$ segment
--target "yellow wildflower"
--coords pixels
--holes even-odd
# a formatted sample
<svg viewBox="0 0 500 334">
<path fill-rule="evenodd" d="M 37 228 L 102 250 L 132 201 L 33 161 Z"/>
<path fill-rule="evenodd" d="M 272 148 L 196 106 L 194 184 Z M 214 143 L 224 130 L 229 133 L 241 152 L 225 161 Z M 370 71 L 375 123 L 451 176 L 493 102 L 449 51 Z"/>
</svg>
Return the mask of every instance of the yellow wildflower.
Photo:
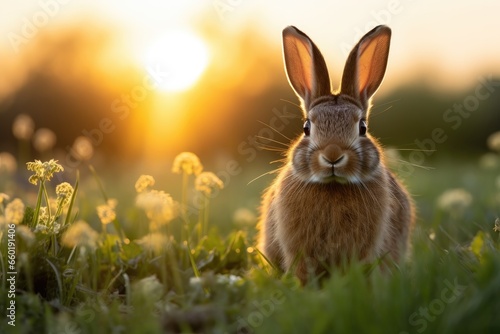
<svg viewBox="0 0 500 334">
<path fill-rule="evenodd" d="M 50 223 L 49 220 L 48 210 L 47 207 L 40 207 L 39 209 L 39 213 L 37 225 L 39 224 L 47 226 Z"/>
<path fill-rule="evenodd" d="M 5 211 L 5 218 L 7 222 L 8 223 L 19 224 L 23 221 L 25 207 L 23 203 L 20 199 L 16 198 L 6 206 Z"/>
<path fill-rule="evenodd" d="M 52 178 L 54 173 L 63 171 L 64 169 L 58 162 L 57 160 L 51 159 L 50 161 L 42 163 L 40 160 L 36 160 L 33 162 L 27 162 L 27 169 L 36 173 L 29 178 L 29 182 L 37 186 L 38 181 L 45 182 L 43 181 L 48 181 Z"/>
<path fill-rule="evenodd" d="M 84 221 L 80 220 L 71 225 L 66 231 L 63 235 L 61 241 L 62 245 L 71 248 L 78 246 L 89 248 L 92 250 L 96 249 L 98 245 L 99 234 L 93 229 Z"/>
<path fill-rule="evenodd" d="M 112 222 L 116 219 L 116 214 L 115 210 L 116 204 L 116 200 L 110 200 L 105 204 L 97 206 L 96 210 L 100 220 L 102 224 L 106 225 Z"/>
<path fill-rule="evenodd" d="M 38 221 L 35 230 L 36 233 L 41 232 L 39 233 L 48 234 L 55 234 L 59 233 L 61 225 L 58 223 L 54 221 L 56 217 L 52 216 L 50 217 L 51 219 L 49 221 L 49 211 L 47 207 L 40 207 L 39 212 Z"/>
<path fill-rule="evenodd" d="M 216 190 L 223 189 L 224 185 L 222 181 L 212 172 L 203 172 L 197 176 L 195 182 L 195 189 L 206 196 L 210 195 Z"/>
<path fill-rule="evenodd" d="M 57 202 L 64 206 L 66 206 L 69 202 L 74 190 L 72 186 L 68 183 L 67 182 L 63 182 L 56 186 Z"/>
<path fill-rule="evenodd" d="M 172 172 L 178 174 L 184 173 L 188 175 L 192 174 L 197 175 L 201 173 L 203 169 L 203 167 L 198 157 L 194 153 L 188 152 L 183 152 L 176 156 L 173 163 Z"/>
<path fill-rule="evenodd" d="M 135 184 L 135 188 L 138 193 L 140 193 L 147 189 L 147 188 L 152 186 L 155 184 L 155 180 L 152 176 L 148 175 L 141 175 Z"/>
<path fill-rule="evenodd" d="M 0 193 L 0 204 L 2 204 L 10 199 L 10 195 L 9 197 L 8 195 L 4 193 Z"/>
</svg>

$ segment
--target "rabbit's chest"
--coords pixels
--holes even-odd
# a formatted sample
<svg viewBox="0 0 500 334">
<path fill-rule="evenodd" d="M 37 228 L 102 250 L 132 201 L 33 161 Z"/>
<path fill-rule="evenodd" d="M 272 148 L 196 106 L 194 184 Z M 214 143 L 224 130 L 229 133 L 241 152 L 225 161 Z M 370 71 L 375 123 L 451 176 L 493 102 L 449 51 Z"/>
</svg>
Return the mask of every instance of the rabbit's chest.
<svg viewBox="0 0 500 334">
<path fill-rule="evenodd" d="M 311 184 L 281 189 L 283 198 L 288 199 L 279 201 L 280 208 L 279 227 L 282 236 L 291 242 L 300 243 L 304 251 L 318 253 L 330 253 L 337 254 L 346 251 L 350 252 L 353 248 L 364 249 L 363 253 L 377 247 L 385 230 L 383 226 L 389 219 L 389 213 L 386 212 L 388 195 L 379 189 L 362 188 L 355 185 L 328 184 L 312 185 Z M 301 196 L 294 196 L 290 191 L 297 191 L 301 189 Z"/>
</svg>

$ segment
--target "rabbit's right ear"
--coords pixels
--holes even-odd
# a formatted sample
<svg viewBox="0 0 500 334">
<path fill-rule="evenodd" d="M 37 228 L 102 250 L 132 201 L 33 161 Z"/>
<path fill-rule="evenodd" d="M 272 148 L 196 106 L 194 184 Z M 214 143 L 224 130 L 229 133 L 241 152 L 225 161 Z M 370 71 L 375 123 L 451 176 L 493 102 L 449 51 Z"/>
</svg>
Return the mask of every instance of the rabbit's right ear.
<svg viewBox="0 0 500 334">
<path fill-rule="evenodd" d="M 304 108 L 307 112 L 312 101 L 318 97 L 331 94 L 331 89 L 329 76 L 324 58 L 319 50 L 309 37 L 293 26 L 289 26 L 283 30 L 283 49 L 286 71 L 289 82 L 298 96 L 302 99 Z"/>
<path fill-rule="evenodd" d="M 342 78 L 341 88 L 341 92 L 359 100 L 366 109 L 369 103 L 371 96 L 375 93 L 382 81 L 386 70 L 387 63 L 390 44 L 391 30 L 387 26 L 381 25 L 374 28 L 363 37 L 353 49 L 349 55 L 346 64 Z"/>
</svg>

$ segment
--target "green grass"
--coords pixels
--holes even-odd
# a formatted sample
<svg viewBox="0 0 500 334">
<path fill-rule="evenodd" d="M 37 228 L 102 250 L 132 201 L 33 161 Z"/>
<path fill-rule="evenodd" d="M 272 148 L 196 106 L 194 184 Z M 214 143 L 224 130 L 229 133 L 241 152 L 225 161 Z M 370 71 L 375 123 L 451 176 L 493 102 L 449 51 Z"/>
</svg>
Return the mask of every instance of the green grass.
<svg viewBox="0 0 500 334">
<path fill-rule="evenodd" d="M 9 326 L 5 315 L 0 319 L 0 333 L 162 333 L 166 332 L 247 333 L 499 333 L 500 326 L 500 234 L 493 229 L 500 214 L 499 189 L 495 183 L 500 171 L 480 169 L 475 160 L 449 160 L 428 164 L 435 168 L 428 171 L 419 169 L 404 178 L 418 206 L 419 216 L 412 238 L 412 251 L 409 259 L 383 273 L 377 266 L 369 273 L 362 264 L 355 263 L 342 271 L 333 271 L 332 277 L 320 283 L 314 280 L 303 288 L 293 276 L 275 272 L 255 248 L 255 226 L 238 227 L 230 221 L 233 209 L 257 201 L 258 193 L 241 193 L 248 174 L 237 175 L 220 195 L 210 199 L 210 219 L 206 221 L 205 210 L 184 209 L 178 204 L 176 219 L 161 218 L 135 204 L 134 177 L 127 176 L 129 182 L 116 182 L 116 177 L 97 170 L 99 183 L 91 172 L 83 168 L 81 177 L 67 181 L 79 189 L 73 197 L 71 210 L 62 212 L 53 223 L 61 224 L 60 229 L 47 233 L 36 229 L 38 217 L 47 197 L 55 197 L 56 177 L 46 183 L 41 199 L 37 200 L 38 187 L 24 183 L 10 174 L 0 175 L 0 192 L 8 192 L 11 198 L 0 205 L 1 239 L 0 302 L 4 315 L 9 302 L 6 278 L 8 260 L 7 253 L 6 205 L 18 196 L 26 205 L 23 221 L 18 225 L 16 241 L 16 327 Z M 81 244 L 73 248 L 66 245 L 63 236 L 78 220 L 85 220 L 97 234 L 95 248 Z M 462 188 L 472 196 L 472 202 L 459 210 L 440 208 L 436 203 L 441 193 L 453 188 Z M 152 175 L 161 181 L 151 187 L 173 194 L 173 199 L 182 203 L 182 174 L 173 182 L 164 181 L 160 175 Z M 105 197 L 118 197 L 113 223 L 102 225 L 95 207 L 105 204 Z M 152 229 L 163 238 L 156 249 L 138 241 Z M 199 195 L 191 175 L 185 191 L 189 200 Z M 198 236 L 198 224 L 207 224 L 209 232 Z M 23 233 L 22 224 L 30 229 L 34 240 Z M 269 180 L 261 180 L 262 190 Z"/>
</svg>

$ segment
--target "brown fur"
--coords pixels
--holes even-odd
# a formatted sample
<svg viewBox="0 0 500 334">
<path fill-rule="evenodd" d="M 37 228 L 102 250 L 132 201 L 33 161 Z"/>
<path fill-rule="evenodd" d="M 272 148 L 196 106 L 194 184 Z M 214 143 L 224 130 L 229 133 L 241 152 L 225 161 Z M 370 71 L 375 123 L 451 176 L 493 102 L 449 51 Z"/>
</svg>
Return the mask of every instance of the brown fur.
<svg viewBox="0 0 500 334">
<path fill-rule="evenodd" d="M 375 139 L 368 134 L 360 135 L 359 128 L 361 120 L 366 119 L 369 113 L 369 99 L 381 83 L 385 70 L 389 46 L 390 30 L 386 27 L 377 27 L 360 40 L 349 56 L 342 82 L 342 91 L 337 94 L 329 94 L 330 85 L 323 58 L 314 43 L 304 34 L 294 27 L 288 27 L 284 32 L 284 50 L 287 73 L 292 86 L 301 99 L 305 115 L 311 122 L 310 136 L 303 135 L 293 144 L 288 153 L 288 161 L 263 197 L 260 227 L 259 247 L 270 261 L 284 270 L 290 270 L 295 263 L 295 271 L 300 280 L 305 284 L 310 273 L 320 274 L 330 267 L 352 259 L 370 261 L 387 254 L 396 262 L 406 250 L 414 211 L 411 199 L 406 191 L 384 164 L 383 152 Z"/>
</svg>

